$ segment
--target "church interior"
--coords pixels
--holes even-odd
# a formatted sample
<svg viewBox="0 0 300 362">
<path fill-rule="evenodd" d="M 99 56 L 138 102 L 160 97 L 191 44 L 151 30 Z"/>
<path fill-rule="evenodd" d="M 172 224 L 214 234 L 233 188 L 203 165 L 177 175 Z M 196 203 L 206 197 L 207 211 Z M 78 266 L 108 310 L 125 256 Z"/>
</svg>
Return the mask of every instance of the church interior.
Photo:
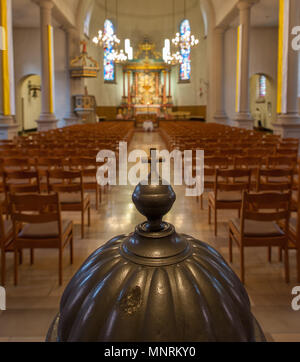
<svg viewBox="0 0 300 362">
<path fill-rule="evenodd" d="M 173 342 L 230 341 L 300 342 L 300 164 L 299 158 L 300 124 L 299 107 L 300 87 L 300 0 L 0 0 L 0 342 L 87 341 Z M 175 157 L 171 175 L 178 171 L 175 154 L 185 162 L 179 169 L 181 178 L 199 181 L 201 191 L 187 197 L 189 185 L 177 184 L 171 176 L 171 184 L 144 185 L 133 167 L 129 173 L 135 182 L 101 183 L 110 172 L 108 154 L 116 168 L 115 179 L 119 180 L 121 163 L 129 168 L 137 161 L 143 163 L 149 177 L 161 173 L 167 160 L 163 157 L 155 159 L 156 153 L 165 150 Z M 123 157 L 122 146 L 125 142 L 132 158 Z M 185 161 L 188 149 L 192 152 L 192 165 Z M 147 159 L 135 158 L 135 150 L 140 150 Z M 101 150 L 108 150 L 103 158 Z"/>
</svg>

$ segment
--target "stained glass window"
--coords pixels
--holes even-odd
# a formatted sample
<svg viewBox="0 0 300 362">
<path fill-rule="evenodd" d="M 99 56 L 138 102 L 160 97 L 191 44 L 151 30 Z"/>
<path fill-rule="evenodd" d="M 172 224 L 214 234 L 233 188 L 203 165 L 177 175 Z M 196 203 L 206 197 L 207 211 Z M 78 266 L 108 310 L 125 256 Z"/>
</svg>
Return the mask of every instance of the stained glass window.
<svg viewBox="0 0 300 362">
<path fill-rule="evenodd" d="M 181 64 L 180 67 L 180 81 L 190 81 L 191 77 L 191 47 L 189 46 L 181 49 L 181 54 L 183 59 Z M 185 39 L 191 38 L 190 37 L 191 33 L 191 29 L 190 25 L 189 20 L 186 19 L 181 22 L 180 27 L 180 36 Z"/>
<path fill-rule="evenodd" d="M 112 44 L 110 42 L 105 49 L 104 47 L 104 81 L 109 82 L 114 82 L 115 80 L 115 63 L 112 59 L 111 56 L 114 49 Z M 106 19 L 104 23 L 104 34 L 113 35 L 114 33 L 114 28 L 113 24 L 110 20 Z"/>
<path fill-rule="evenodd" d="M 92 13 L 92 8 L 91 5 L 86 15 L 84 22 L 84 36 L 85 34 L 88 38 L 89 37 L 90 29 L 90 24 Z"/>
<path fill-rule="evenodd" d="M 264 75 L 260 75 L 258 81 L 258 98 L 261 99 L 266 97 L 266 76 Z"/>
</svg>

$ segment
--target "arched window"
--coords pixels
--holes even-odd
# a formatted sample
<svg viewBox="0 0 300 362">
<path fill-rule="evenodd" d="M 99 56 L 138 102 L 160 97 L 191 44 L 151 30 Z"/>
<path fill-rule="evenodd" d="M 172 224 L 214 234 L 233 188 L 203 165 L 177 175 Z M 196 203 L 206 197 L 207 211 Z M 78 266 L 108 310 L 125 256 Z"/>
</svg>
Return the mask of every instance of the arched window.
<svg viewBox="0 0 300 362">
<path fill-rule="evenodd" d="M 107 82 L 115 82 L 115 63 L 113 59 L 112 61 L 112 56 L 114 48 L 112 44 L 110 43 L 109 42 L 106 48 L 104 48 L 104 81 Z M 106 19 L 104 23 L 104 34 L 111 35 L 115 34 L 114 33 L 114 28 L 113 24 L 110 20 Z"/>
<path fill-rule="evenodd" d="M 190 81 L 191 77 L 191 47 L 189 46 L 181 49 L 182 62 L 180 66 L 180 81 L 185 82 L 186 82 Z M 180 27 L 180 34 L 181 38 L 185 39 L 189 39 L 191 35 L 191 29 L 189 20 L 186 19 L 181 22 Z"/>
<path fill-rule="evenodd" d="M 92 13 L 92 8 L 91 6 L 87 13 L 84 21 L 84 35 L 88 37 L 89 37 L 90 28 L 90 24 Z"/>
<path fill-rule="evenodd" d="M 267 79 L 265 75 L 261 74 L 259 74 L 257 78 L 257 102 L 264 102 L 265 100 L 266 95 L 267 91 Z"/>
</svg>

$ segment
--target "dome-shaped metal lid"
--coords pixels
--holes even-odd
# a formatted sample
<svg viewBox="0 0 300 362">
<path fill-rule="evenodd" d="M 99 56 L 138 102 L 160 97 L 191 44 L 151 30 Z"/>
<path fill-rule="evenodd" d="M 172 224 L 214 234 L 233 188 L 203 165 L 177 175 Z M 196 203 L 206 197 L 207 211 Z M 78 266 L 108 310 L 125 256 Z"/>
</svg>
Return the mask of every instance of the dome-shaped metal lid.
<svg viewBox="0 0 300 362">
<path fill-rule="evenodd" d="M 163 222 L 162 217 L 170 211 L 176 197 L 171 185 L 165 184 L 159 177 L 157 185 L 148 185 L 144 181 L 135 188 L 132 198 L 137 209 L 148 219 L 137 227 L 133 233 L 116 237 L 92 254 L 86 261 L 72 279 L 66 289 L 61 300 L 59 315 L 50 328 L 47 339 L 54 341 L 147 341 L 151 342 L 164 341 L 259 341 L 264 340 L 263 334 L 251 312 L 249 298 L 241 282 L 219 253 L 210 246 L 187 235 L 177 234 L 173 225 Z M 152 169 L 147 181 L 154 175 Z"/>
</svg>

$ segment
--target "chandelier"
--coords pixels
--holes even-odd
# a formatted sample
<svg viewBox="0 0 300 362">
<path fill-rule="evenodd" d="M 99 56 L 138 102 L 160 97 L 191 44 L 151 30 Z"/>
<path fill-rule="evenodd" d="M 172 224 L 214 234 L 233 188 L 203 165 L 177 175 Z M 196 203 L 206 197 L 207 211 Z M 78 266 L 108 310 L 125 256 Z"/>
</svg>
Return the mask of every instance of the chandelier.
<svg viewBox="0 0 300 362">
<path fill-rule="evenodd" d="M 177 52 L 172 54 L 167 57 L 167 64 L 172 65 L 182 64 L 183 62 L 183 58 L 181 54 L 180 54 L 178 50 Z"/>
<path fill-rule="evenodd" d="M 199 44 L 199 39 L 195 38 L 195 36 L 191 34 L 190 30 L 186 30 L 183 34 L 177 33 L 174 39 L 172 39 L 172 43 L 177 47 L 181 49 L 186 50 L 190 49 Z"/>
<path fill-rule="evenodd" d="M 109 48 L 110 46 L 115 47 L 117 47 L 120 43 L 120 41 L 116 35 L 116 34 L 109 32 L 100 30 L 98 33 L 98 36 L 94 37 L 93 40 L 93 41 L 96 45 L 103 46 L 103 48 Z"/>
<path fill-rule="evenodd" d="M 104 30 L 98 30 L 98 36 L 93 38 L 93 43 L 101 47 L 105 50 L 109 49 L 111 50 L 108 56 L 108 60 L 114 61 L 116 63 L 120 63 L 125 62 L 128 58 L 124 51 L 125 50 L 118 50 L 119 44 L 120 44 L 120 40 L 115 33 L 113 25 L 111 21 L 107 19 L 107 0 L 105 0 L 105 15 Z M 118 23 L 118 0 L 116 0 L 116 26 Z"/>
<path fill-rule="evenodd" d="M 166 63 L 170 65 L 175 65 L 180 64 L 183 62 L 183 58 L 179 51 L 176 52 L 171 54 L 171 50 L 170 41 L 169 39 L 165 39 L 165 45 L 163 49 L 163 59 L 165 62 Z"/>
<path fill-rule="evenodd" d="M 120 63 L 125 62 L 128 58 L 126 54 L 125 55 L 124 50 L 116 51 L 118 50 L 113 49 L 111 53 L 107 56 L 107 59 L 110 60 L 114 61 L 116 63 Z"/>
<path fill-rule="evenodd" d="M 169 39 L 165 39 L 163 51 L 163 59 L 168 65 L 172 65 L 174 66 L 183 62 L 183 58 L 179 51 L 174 51 L 176 52 L 171 53 L 171 44 Z M 175 0 L 173 0 L 173 29 L 175 29 Z"/>
<path fill-rule="evenodd" d="M 179 51 L 188 51 L 195 46 L 199 45 L 199 40 L 195 36 L 191 34 L 191 28 L 189 22 L 186 17 L 186 0 L 184 2 L 184 19 L 185 19 L 182 23 L 182 27 L 181 31 L 176 33 L 175 38 L 172 39 L 172 43 L 173 43 L 175 47 L 179 48 Z M 175 14 L 175 9 L 174 12 Z"/>
<path fill-rule="evenodd" d="M 183 56 L 184 50 L 183 46 L 179 46 L 183 44 L 181 41 L 179 33 L 176 33 L 176 37 L 172 40 L 172 45 L 169 39 L 165 39 L 165 41 L 163 51 L 163 58 L 165 62 L 169 65 L 175 66 L 183 63 Z M 173 29 L 176 29 L 175 24 L 175 0 L 173 0 Z M 184 17 L 186 14 L 186 4 L 184 1 Z M 194 36 L 192 36 L 192 40 L 193 44 L 197 41 L 196 40 Z M 175 47 L 174 51 L 171 51 L 171 45 Z"/>
</svg>

